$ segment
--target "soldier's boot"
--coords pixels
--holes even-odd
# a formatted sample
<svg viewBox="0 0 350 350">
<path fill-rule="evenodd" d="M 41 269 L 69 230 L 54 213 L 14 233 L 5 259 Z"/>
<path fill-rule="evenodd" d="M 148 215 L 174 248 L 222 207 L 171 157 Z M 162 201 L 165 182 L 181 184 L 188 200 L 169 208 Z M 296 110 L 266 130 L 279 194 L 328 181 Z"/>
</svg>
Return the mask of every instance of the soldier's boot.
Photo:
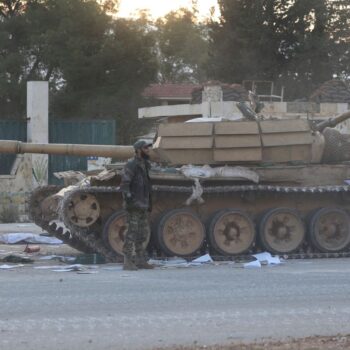
<svg viewBox="0 0 350 350">
<path fill-rule="evenodd" d="M 154 266 L 148 263 L 146 259 L 145 254 L 141 253 L 143 254 L 137 254 L 136 257 L 136 261 L 135 261 L 137 268 L 142 269 L 154 269 Z"/>
<path fill-rule="evenodd" d="M 134 271 L 138 270 L 138 267 L 133 263 L 132 258 L 126 255 L 124 255 L 124 261 L 123 270 L 132 271 Z"/>
</svg>

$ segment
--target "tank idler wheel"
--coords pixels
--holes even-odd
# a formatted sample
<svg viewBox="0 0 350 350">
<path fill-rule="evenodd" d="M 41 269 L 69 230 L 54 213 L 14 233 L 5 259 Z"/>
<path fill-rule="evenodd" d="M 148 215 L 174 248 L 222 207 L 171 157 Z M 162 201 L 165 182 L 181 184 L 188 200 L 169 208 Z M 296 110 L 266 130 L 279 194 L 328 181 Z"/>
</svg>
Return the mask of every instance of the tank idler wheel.
<svg viewBox="0 0 350 350">
<path fill-rule="evenodd" d="M 315 248 L 322 252 L 339 252 L 348 246 L 350 242 L 350 220 L 348 215 L 344 210 L 335 208 L 321 208 L 313 214 L 309 224 L 309 236 L 311 242 Z"/>
<path fill-rule="evenodd" d="M 254 242 L 256 235 L 255 226 L 253 222 L 245 212 L 233 209 L 225 209 L 227 210 L 222 210 L 216 213 L 210 222 L 208 233 L 208 238 L 211 246 L 219 253 L 225 255 L 231 255 L 242 254 L 249 250 Z"/>
<path fill-rule="evenodd" d="M 197 215 L 192 210 L 185 208 L 187 209 L 176 209 L 165 212 L 160 218 L 156 230 L 156 240 L 161 250 L 168 256 L 177 256 L 181 257 L 192 256 L 202 247 L 205 239 L 205 227 Z"/>
<path fill-rule="evenodd" d="M 114 213 L 109 217 L 104 226 L 103 231 L 103 239 L 107 246 L 111 248 L 117 255 L 122 256 L 123 254 L 123 247 L 126 233 L 128 228 L 127 219 L 127 213 L 123 210 L 119 210 Z M 149 236 L 146 242 L 145 241 L 144 248 L 146 249 L 149 242 L 150 238 Z"/>
<path fill-rule="evenodd" d="M 69 203 L 67 210 L 67 215 L 71 223 L 76 226 L 81 227 L 88 227 L 95 223 L 98 219 L 100 215 L 100 207 L 96 197 L 90 194 L 86 193 L 78 193 L 72 197 Z"/>
<path fill-rule="evenodd" d="M 303 242 L 305 235 L 305 226 L 297 211 L 287 208 L 277 208 L 268 211 L 263 217 L 260 223 L 259 232 L 261 243 L 265 249 L 272 253 L 279 254 L 290 253 L 298 249 Z"/>
</svg>

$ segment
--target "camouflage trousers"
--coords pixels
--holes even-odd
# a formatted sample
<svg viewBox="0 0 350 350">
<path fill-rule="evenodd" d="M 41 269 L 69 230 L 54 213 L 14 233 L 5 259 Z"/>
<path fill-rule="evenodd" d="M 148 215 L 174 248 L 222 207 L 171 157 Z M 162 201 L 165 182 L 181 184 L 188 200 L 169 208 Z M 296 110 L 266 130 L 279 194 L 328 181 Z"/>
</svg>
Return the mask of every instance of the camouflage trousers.
<svg viewBox="0 0 350 350">
<path fill-rule="evenodd" d="M 149 224 L 148 211 L 144 210 L 135 210 L 128 210 L 127 215 L 127 219 L 128 229 L 126 233 L 125 238 L 123 250 L 124 255 L 128 257 L 132 257 L 134 250 L 137 256 L 144 256 L 145 247 L 150 237 L 150 229 Z"/>
</svg>

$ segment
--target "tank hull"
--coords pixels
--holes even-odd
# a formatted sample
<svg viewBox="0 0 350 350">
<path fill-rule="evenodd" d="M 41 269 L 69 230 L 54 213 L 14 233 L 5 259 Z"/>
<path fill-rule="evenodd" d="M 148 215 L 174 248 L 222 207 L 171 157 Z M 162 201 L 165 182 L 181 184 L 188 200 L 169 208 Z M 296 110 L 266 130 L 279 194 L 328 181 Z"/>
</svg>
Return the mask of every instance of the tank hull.
<svg viewBox="0 0 350 350">
<path fill-rule="evenodd" d="M 254 169 L 260 174 L 260 184 L 255 184 L 229 179 L 201 179 L 202 194 L 193 197 L 193 180 L 175 174 L 152 174 L 154 190 L 154 209 L 150 217 L 152 235 L 148 249 L 153 256 L 196 256 L 207 251 L 216 257 L 233 257 L 263 251 L 291 256 L 326 253 L 347 254 L 350 241 L 350 186 L 343 183 L 350 173 L 350 166 L 345 164 L 332 167 L 324 165 L 259 168 Z M 46 202 L 41 199 L 40 204 L 31 206 L 32 216 L 37 224 L 62 239 L 62 232 L 57 233 L 53 218 L 48 213 L 58 211 L 71 238 L 76 248 L 86 251 L 100 253 L 110 261 L 116 261 L 121 258 L 123 240 L 126 229 L 121 195 L 118 185 L 120 179 L 117 171 L 115 176 L 106 180 L 91 181 L 91 186 L 81 188 L 77 186 L 58 196 L 54 188 L 47 192 L 48 197 L 56 196 L 60 198 L 57 205 L 49 210 L 44 206 Z M 72 211 L 72 202 L 76 212 L 88 212 L 81 208 L 96 207 L 89 214 L 83 215 L 74 223 Z M 276 177 L 276 172 L 280 173 L 280 178 Z M 40 203 L 33 199 L 32 203 Z"/>
</svg>

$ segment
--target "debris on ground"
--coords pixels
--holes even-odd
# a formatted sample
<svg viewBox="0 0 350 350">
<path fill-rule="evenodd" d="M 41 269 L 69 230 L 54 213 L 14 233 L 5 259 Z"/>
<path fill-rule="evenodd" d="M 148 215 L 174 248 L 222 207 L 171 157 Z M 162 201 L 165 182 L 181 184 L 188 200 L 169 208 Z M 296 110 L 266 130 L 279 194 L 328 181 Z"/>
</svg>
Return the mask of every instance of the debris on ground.
<svg viewBox="0 0 350 350">
<path fill-rule="evenodd" d="M 0 265 L 0 269 L 4 270 L 8 270 L 20 267 L 24 267 L 26 265 L 20 264 L 12 265 L 2 264 L 4 265 Z"/>
<path fill-rule="evenodd" d="M 7 234 L 0 235 L 0 244 L 5 241 L 7 243 L 1 246 L 0 255 L 0 262 L 8 264 L 23 264 L 34 263 L 33 268 L 58 272 L 75 272 L 81 274 L 90 274 L 97 273 L 99 269 L 109 271 L 122 271 L 122 264 L 107 264 L 103 256 L 96 254 L 83 254 L 64 244 L 56 244 L 58 240 L 52 237 L 42 236 L 38 234 L 25 233 Z M 162 259 L 150 259 L 149 263 L 160 269 L 183 268 L 198 268 L 210 265 L 214 266 L 227 265 L 232 265 L 233 268 L 252 268 L 256 267 L 277 265 L 283 263 L 285 260 L 277 256 L 271 256 L 270 253 L 265 252 L 252 255 L 248 255 L 243 258 L 233 260 L 229 258 L 222 261 L 207 253 L 201 256 L 194 258 L 169 257 Z M 34 245 L 27 243 L 22 244 L 23 240 L 51 242 L 38 245 Z M 100 264 L 105 264 L 103 267 L 96 267 Z M 5 266 L 4 270 L 8 269 Z M 61 265 L 56 264 L 61 263 Z"/>
<path fill-rule="evenodd" d="M 199 257 L 193 260 L 189 261 L 183 258 L 175 257 L 164 259 L 163 260 L 151 259 L 149 261 L 150 264 L 163 268 L 185 268 L 199 266 L 206 264 L 213 264 L 214 262 L 210 255 L 209 254 L 205 254 L 205 255 Z"/>
<path fill-rule="evenodd" d="M 49 270 L 55 272 L 78 272 L 93 273 L 97 273 L 98 271 L 97 272 L 98 267 L 96 266 L 88 266 L 80 264 L 73 264 L 71 265 L 55 265 L 39 266 L 35 266 L 34 269 L 43 270 Z M 96 272 L 89 272 L 87 271 L 92 271 L 91 270 Z"/>
<path fill-rule="evenodd" d="M 1 234 L 0 237 L 0 243 L 7 244 L 15 244 L 23 242 L 27 243 L 38 244 L 46 244 L 59 245 L 63 243 L 62 241 L 54 237 L 44 236 L 39 235 L 30 233 L 7 233 L 5 234 Z"/>
<path fill-rule="evenodd" d="M 255 258 L 263 265 L 278 265 L 282 263 L 282 261 L 279 256 L 273 256 L 268 252 L 264 252 L 252 255 Z"/>
<path fill-rule="evenodd" d="M 1 262 L 14 263 L 22 263 L 27 264 L 32 263 L 35 261 L 27 257 L 24 257 L 16 255 L 8 255 L 1 259 L 0 260 Z"/>
<path fill-rule="evenodd" d="M 194 264 L 200 264 L 213 263 L 213 260 L 209 254 L 206 254 L 193 260 L 192 261 L 191 263 Z"/>
<path fill-rule="evenodd" d="M 176 257 L 172 257 L 172 258 L 163 259 L 163 260 L 154 259 L 150 259 L 148 262 L 148 263 L 157 267 L 168 268 L 173 268 L 188 267 L 189 265 L 186 259 Z"/>
<path fill-rule="evenodd" d="M 260 268 L 261 266 L 261 264 L 259 260 L 255 260 L 247 263 L 244 263 L 243 266 L 245 268 Z"/>
<path fill-rule="evenodd" d="M 72 264 L 74 265 L 62 266 L 56 267 L 50 271 L 59 272 L 72 272 L 76 271 L 77 272 L 86 270 L 87 268 L 80 264 Z"/>
<path fill-rule="evenodd" d="M 323 336 L 316 336 L 298 339 L 290 339 L 278 341 L 269 340 L 251 343 L 237 343 L 229 345 L 195 345 L 186 347 L 184 346 L 176 346 L 165 348 L 155 348 L 154 350 L 204 350 L 346 350 L 350 349 L 350 335 L 338 335 L 336 336 L 331 336 L 327 337 Z"/>
<path fill-rule="evenodd" d="M 40 251 L 40 246 L 36 245 L 31 245 L 27 244 L 24 250 L 25 253 L 36 253 Z"/>
<path fill-rule="evenodd" d="M 252 256 L 255 260 L 243 264 L 244 269 L 245 268 L 259 268 L 263 266 L 264 265 L 268 266 L 271 265 L 279 265 L 283 263 L 283 262 L 279 256 L 273 256 L 268 252 L 264 252 L 256 254 L 252 255 Z"/>
<path fill-rule="evenodd" d="M 71 256 L 53 255 L 45 255 L 47 256 L 42 256 L 38 259 L 47 261 L 54 260 L 59 261 L 63 263 L 71 263 L 75 261 L 76 259 L 76 257 Z"/>
</svg>

